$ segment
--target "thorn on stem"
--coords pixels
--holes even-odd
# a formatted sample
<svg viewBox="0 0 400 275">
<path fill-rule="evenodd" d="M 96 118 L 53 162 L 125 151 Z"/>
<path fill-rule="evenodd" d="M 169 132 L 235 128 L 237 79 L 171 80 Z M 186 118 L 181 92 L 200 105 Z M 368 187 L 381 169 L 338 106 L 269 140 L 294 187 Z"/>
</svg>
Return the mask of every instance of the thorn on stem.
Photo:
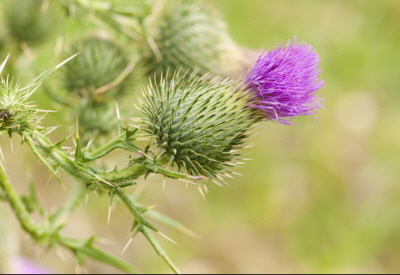
<svg viewBox="0 0 400 275">
<path fill-rule="evenodd" d="M 120 253 L 123 254 L 125 252 L 132 241 L 133 240 L 131 237 L 125 246 L 122 252 Z"/>
</svg>

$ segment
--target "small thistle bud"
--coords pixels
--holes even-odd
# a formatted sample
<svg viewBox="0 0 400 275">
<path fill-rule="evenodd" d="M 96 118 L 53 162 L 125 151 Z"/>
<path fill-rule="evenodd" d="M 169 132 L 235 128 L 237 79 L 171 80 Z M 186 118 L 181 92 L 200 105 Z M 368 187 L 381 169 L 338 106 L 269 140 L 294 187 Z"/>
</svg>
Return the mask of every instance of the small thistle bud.
<svg viewBox="0 0 400 275">
<path fill-rule="evenodd" d="M 47 1 L 41 0 L 7 0 L 4 10 L 5 25 L 7 26 L 9 36 L 18 42 L 35 43 L 37 44 L 42 42 L 55 30 L 56 20 L 55 9 Z"/>
<path fill-rule="evenodd" d="M 93 104 L 89 102 L 81 102 L 80 106 L 75 108 L 69 116 L 73 118 L 78 118 L 79 125 L 80 135 L 83 141 L 85 142 L 94 137 L 101 136 L 106 136 L 113 132 L 117 130 L 119 126 L 119 121 L 116 114 L 115 105 L 111 104 Z"/>
<path fill-rule="evenodd" d="M 66 52 L 65 56 L 70 56 L 79 52 L 79 55 L 68 63 L 62 68 L 63 74 L 63 85 L 67 90 L 80 96 L 93 103 L 100 103 L 109 101 L 123 95 L 130 86 L 132 81 L 132 73 L 130 72 L 124 75 L 125 70 L 129 64 L 129 60 L 127 55 L 121 48 L 111 41 L 97 38 L 90 38 L 72 44 Z M 123 76 L 122 80 L 116 81 Z"/>
<path fill-rule="evenodd" d="M 225 22 L 222 21 L 214 9 L 209 8 L 200 2 L 192 0 L 178 0 L 166 1 L 159 1 L 152 16 L 149 19 L 150 41 L 147 41 L 149 45 L 148 55 L 145 59 L 145 67 L 148 68 L 150 75 L 166 73 L 168 70 L 173 73 L 178 69 L 183 72 L 190 69 L 197 70 L 199 75 L 211 72 L 216 75 L 229 77 L 234 76 L 240 71 L 241 61 L 241 52 L 229 36 Z"/>
<path fill-rule="evenodd" d="M 10 136 L 14 133 L 24 136 L 27 133 L 33 132 L 41 128 L 39 124 L 42 118 L 39 114 L 39 110 L 36 109 L 27 101 L 29 97 L 34 90 L 34 87 L 20 88 L 18 84 L 14 84 L 8 80 L 2 79 L 0 81 L 0 132 L 7 132 Z"/>
<path fill-rule="evenodd" d="M 319 97 L 315 95 L 318 90 L 324 86 L 324 82 L 317 79 L 320 73 L 318 65 L 319 61 L 318 55 L 311 46 L 307 46 L 304 42 L 296 44 L 296 38 L 285 46 L 281 44 L 271 51 L 260 56 L 254 66 L 249 72 L 244 82 L 245 89 L 253 95 L 251 107 L 262 110 L 265 120 L 274 120 L 284 124 L 291 124 L 290 120 L 296 116 L 313 114 L 321 105 Z"/>
<path fill-rule="evenodd" d="M 200 175 L 213 180 L 222 175 L 241 158 L 236 150 L 241 148 L 252 124 L 259 120 L 252 108 L 246 108 L 249 98 L 241 90 L 237 90 L 237 83 L 231 80 L 222 80 L 218 78 L 211 79 L 204 77 L 197 80 L 194 72 L 186 81 L 184 76 L 175 76 L 169 81 L 165 79 L 161 80 L 159 85 L 153 83 L 149 86 L 145 95 L 142 111 L 147 117 L 144 121 L 145 125 L 144 130 L 154 139 L 156 148 L 155 157 L 158 162 L 174 167 L 180 172 L 195 176 Z"/>
</svg>

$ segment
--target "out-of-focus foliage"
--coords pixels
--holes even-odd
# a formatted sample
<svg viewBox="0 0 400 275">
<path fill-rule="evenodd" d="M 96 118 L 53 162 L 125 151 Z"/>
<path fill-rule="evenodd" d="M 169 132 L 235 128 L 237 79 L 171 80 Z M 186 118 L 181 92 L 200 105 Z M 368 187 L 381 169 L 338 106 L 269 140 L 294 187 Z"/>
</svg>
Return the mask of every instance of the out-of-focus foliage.
<svg viewBox="0 0 400 275">
<path fill-rule="evenodd" d="M 137 187 L 141 193 L 141 200 L 180 221 L 200 235 L 201 239 L 192 239 L 170 229 L 164 231 L 180 245 L 165 243 L 165 247 L 182 271 L 189 273 L 271 273 L 294 272 L 348 272 L 357 273 L 398 272 L 400 252 L 400 190 L 399 179 L 400 131 L 397 126 L 400 122 L 400 80 L 399 53 L 400 37 L 397 33 L 400 22 L 400 2 L 391 0 L 373 1 L 309 1 L 219 0 L 207 2 L 217 7 L 226 20 L 235 43 L 244 47 L 261 50 L 273 48 L 281 41 L 292 39 L 294 35 L 314 46 L 321 59 L 322 77 L 327 83 L 321 94 L 325 107 L 315 115 L 316 120 L 302 117 L 292 122 L 300 124 L 292 126 L 267 123 L 254 130 L 260 134 L 253 137 L 254 147 L 248 150 L 250 161 L 235 170 L 245 176 L 229 180 L 229 187 L 212 186 L 205 202 L 195 189 L 186 190 L 182 184 L 168 180 L 162 192 L 163 178 L 155 177 Z M 113 209 L 109 227 L 106 222 L 109 202 L 104 198 L 90 195 L 86 206 L 73 216 L 70 224 L 65 230 L 67 234 L 84 237 L 93 232 L 105 240 L 104 248 L 119 254 L 128 240 L 132 217 L 119 205 Z M 27 155 L 24 159 L 9 158 L 6 163 L 11 179 L 21 190 L 25 190 L 26 175 L 20 172 L 28 169 L 39 187 L 38 194 L 40 201 L 49 208 L 63 200 L 65 196 L 63 189 L 53 180 L 47 185 L 48 173 L 42 165 L 31 166 L 35 158 L 22 147 L 18 153 Z M 141 238 L 135 240 L 121 257 L 150 272 L 168 272 L 167 268 Z M 31 242 L 22 237 L 21 253 L 34 258 L 43 265 L 57 272 L 74 272 L 74 259 L 43 251 L 38 253 Z M 28 72 L 52 63 L 57 42 L 51 40 L 34 51 L 34 61 L 22 55 L 15 64 L 20 76 L 27 78 Z M 68 19 L 61 37 L 65 41 L 71 41 L 82 33 L 81 26 L 72 20 Z M 42 91 L 38 91 L 37 102 L 42 108 L 55 109 Z M 90 272 L 115 272 L 115 270 L 97 263 L 88 262 Z M 63 124 L 64 114 L 56 114 L 42 123 Z M 6 156 L 12 156 L 8 140 L 1 139 L 1 146 Z M 1 61 L 7 55 L 0 38 Z"/>
</svg>

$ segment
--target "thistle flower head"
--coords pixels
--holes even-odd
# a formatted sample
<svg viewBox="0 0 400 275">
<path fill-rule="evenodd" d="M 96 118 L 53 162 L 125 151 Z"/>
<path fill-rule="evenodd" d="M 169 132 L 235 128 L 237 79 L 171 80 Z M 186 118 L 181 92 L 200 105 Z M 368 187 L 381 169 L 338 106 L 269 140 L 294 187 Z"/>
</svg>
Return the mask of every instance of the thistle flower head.
<svg viewBox="0 0 400 275">
<path fill-rule="evenodd" d="M 235 92 L 238 83 L 228 80 L 215 79 L 211 80 L 205 77 L 195 81 L 195 72 L 187 79 L 183 76 L 174 76 L 170 81 L 163 79 L 159 83 L 152 83 L 145 93 L 144 103 L 142 110 L 146 116 L 144 129 L 154 140 L 155 152 L 155 159 L 160 162 L 176 168 L 180 172 L 195 176 L 200 175 L 214 180 L 229 171 L 228 167 L 233 166 L 241 158 L 237 150 L 241 148 L 244 140 L 248 135 L 248 130 L 258 119 L 251 108 L 246 107 L 249 98 L 240 91 Z"/>
<path fill-rule="evenodd" d="M 125 72 L 129 63 L 129 59 L 126 53 L 117 45 L 110 41 L 93 37 L 73 43 L 66 51 L 65 57 L 78 53 L 80 54 L 62 67 L 63 76 L 63 86 L 69 91 L 94 103 L 99 103 L 106 102 L 125 93 L 132 83 L 132 71 Z"/>
<path fill-rule="evenodd" d="M 147 44 L 149 45 L 146 58 L 144 62 L 151 76 L 155 73 L 158 75 L 165 74 L 167 70 L 174 72 L 179 68 L 182 73 L 188 70 L 197 71 L 199 76 L 211 72 L 216 75 L 223 76 L 234 76 L 240 68 L 241 64 L 241 51 L 229 36 L 226 24 L 220 17 L 215 10 L 198 1 L 188 0 L 162 0 L 157 3 L 153 15 L 148 19 L 148 23 L 150 32 L 150 39 Z"/>
<path fill-rule="evenodd" d="M 253 100 L 250 106 L 262 110 L 266 120 L 274 120 L 286 124 L 290 124 L 291 119 L 297 116 L 304 115 L 309 115 L 315 113 L 317 108 L 321 107 L 320 98 L 315 94 L 320 88 L 324 86 L 324 82 L 317 79 L 320 72 L 318 65 L 319 61 L 318 55 L 311 46 L 307 45 L 303 42 L 295 44 L 296 38 L 285 46 L 281 44 L 271 51 L 261 55 L 258 59 L 254 66 L 249 72 L 244 82 L 245 89 L 253 94 Z"/>
</svg>

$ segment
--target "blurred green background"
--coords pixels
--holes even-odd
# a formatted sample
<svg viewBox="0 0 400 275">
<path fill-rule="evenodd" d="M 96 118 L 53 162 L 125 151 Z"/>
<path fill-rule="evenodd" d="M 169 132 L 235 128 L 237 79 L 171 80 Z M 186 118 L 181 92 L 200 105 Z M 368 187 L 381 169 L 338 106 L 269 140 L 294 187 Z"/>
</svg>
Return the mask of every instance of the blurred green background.
<svg viewBox="0 0 400 275">
<path fill-rule="evenodd" d="M 166 250 L 184 273 L 391 273 L 400 272 L 400 127 L 400 33 L 400 1 L 387 0 L 375 1 L 354 0 L 316 1 L 210 0 L 227 21 L 232 36 L 236 42 L 245 48 L 258 49 L 272 49 L 281 41 L 285 42 L 295 36 L 313 46 L 320 55 L 323 78 L 327 83 L 320 93 L 325 105 L 314 117 L 297 118 L 293 126 L 282 125 L 271 122 L 260 124 L 250 142 L 254 146 L 243 151 L 250 160 L 235 170 L 243 175 L 229 180 L 230 185 L 222 188 L 210 184 L 206 202 L 194 187 L 186 189 L 183 183 L 167 179 L 166 190 L 162 190 L 162 178 L 154 177 L 137 188 L 141 193 L 139 200 L 147 205 L 157 204 L 156 209 L 178 220 L 198 234 L 198 240 L 188 237 L 172 229 L 161 227 L 163 232 L 177 242 L 179 246 L 158 238 Z M 118 206 L 113 209 L 110 225 L 107 225 L 108 197 L 89 195 L 87 207 L 82 205 L 69 221 L 65 234 L 85 237 L 95 233 L 102 241 L 102 247 L 118 256 L 129 239 L 132 218 L 124 208 Z M 11 156 L 8 138 L 1 138 L 2 150 L 8 155 L 6 166 L 21 192 L 25 192 L 28 179 L 33 178 L 40 189 L 41 202 L 50 210 L 68 195 L 53 179 L 48 183 L 48 173 L 23 146 Z M 21 232 L 21 254 L 55 272 L 75 272 L 75 261 L 68 252 L 38 249 L 26 235 Z M 121 257 L 149 273 L 171 272 L 143 238 L 137 237 Z M 89 260 L 87 270 L 96 273 L 114 273 L 119 271 Z M 52 108 L 40 92 L 36 97 L 47 108 Z M 62 114 L 50 114 L 56 122 Z"/>
</svg>

